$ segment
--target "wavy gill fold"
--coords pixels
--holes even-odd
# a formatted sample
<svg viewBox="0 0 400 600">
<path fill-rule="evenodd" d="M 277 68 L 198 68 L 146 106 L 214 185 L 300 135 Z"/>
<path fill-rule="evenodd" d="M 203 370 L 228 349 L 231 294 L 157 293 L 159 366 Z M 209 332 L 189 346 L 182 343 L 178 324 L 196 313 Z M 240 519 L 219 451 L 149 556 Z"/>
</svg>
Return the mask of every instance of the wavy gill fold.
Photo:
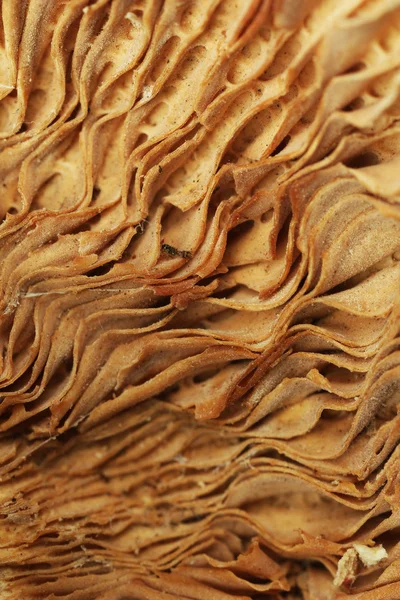
<svg viewBox="0 0 400 600">
<path fill-rule="evenodd" d="M 400 588 L 400 0 L 2 0 L 0 32 L 0 596 L 10 600 L 285 600 L 399 600 Z"/>
</svg>

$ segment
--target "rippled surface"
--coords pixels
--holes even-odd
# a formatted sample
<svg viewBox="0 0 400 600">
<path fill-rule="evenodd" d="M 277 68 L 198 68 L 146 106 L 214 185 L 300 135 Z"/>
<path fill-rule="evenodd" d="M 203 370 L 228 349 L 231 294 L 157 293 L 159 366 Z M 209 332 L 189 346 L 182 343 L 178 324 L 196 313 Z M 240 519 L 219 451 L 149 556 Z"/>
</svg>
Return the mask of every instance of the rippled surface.
<svg viewBox="0 0 400 600">
<path fill-rule="evenodd" d="M 400 593 L 399 405 L 400 401 L 400 2 L 396 0 L 164 0 L 3 0 L 0 43 L 0 478 L 0 591 L 3 599 L 63 598 L 72 600 L 275 599 L 332 600 L 350 595 L 357 600 L 398 600 Z M 379 548 L 371 565 L 365 546 Z"/>
</svg>

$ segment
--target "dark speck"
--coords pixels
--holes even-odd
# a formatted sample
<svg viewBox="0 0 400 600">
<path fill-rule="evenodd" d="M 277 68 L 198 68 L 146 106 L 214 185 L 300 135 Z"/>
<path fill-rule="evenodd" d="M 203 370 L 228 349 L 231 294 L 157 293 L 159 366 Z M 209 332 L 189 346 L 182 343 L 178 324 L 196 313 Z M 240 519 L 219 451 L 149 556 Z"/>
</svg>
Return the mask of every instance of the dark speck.
<svg viewBox="0 0 400 600">
<path fill-rule="evenodd" d="M 161 251 L 169 255 L 170 256 L 179 256 L 183 258 L 191 258 L 192 256 L 191 252 L 187 251 L 180 250 L 168 244 L 163 243 L 161 246 Z"/>
</svg>

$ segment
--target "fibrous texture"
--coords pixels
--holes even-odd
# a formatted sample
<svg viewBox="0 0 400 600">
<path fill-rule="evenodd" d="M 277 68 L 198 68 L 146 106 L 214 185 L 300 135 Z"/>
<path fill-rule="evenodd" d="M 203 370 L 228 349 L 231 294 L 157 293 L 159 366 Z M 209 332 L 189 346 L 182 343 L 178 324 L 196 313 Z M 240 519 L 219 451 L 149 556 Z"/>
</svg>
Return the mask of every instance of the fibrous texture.
<svg viewBox="0 0 400 600">
<path fill-rule="evenodd" d="M 398 600 L 400 596 L 400 119 L 400 0 L 2 0 L 1 5 L 0 68 L 0 581 L 1 598 L 88 600 L 248 600 L 252 599 L 331 600 L 352 596 L 355 600 Z"/>
</svg>

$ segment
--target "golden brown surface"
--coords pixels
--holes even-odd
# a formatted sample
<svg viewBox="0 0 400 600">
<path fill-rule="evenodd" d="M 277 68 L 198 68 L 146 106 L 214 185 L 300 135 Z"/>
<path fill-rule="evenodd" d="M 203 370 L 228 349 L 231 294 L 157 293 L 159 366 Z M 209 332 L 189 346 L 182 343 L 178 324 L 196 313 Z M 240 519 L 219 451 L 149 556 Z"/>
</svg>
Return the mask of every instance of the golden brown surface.
<svg viewBox="0 0 400 600">
<path fill-rule="evenodd" d="M 284 600 L 335 600 L 350 596 L 356 600 L 400 600 L 400 325 L 400 0 L 2 0 L 0 48 L 0 394 L 0 597 L 5 599 L 126 600 Z"/>
</svg>

